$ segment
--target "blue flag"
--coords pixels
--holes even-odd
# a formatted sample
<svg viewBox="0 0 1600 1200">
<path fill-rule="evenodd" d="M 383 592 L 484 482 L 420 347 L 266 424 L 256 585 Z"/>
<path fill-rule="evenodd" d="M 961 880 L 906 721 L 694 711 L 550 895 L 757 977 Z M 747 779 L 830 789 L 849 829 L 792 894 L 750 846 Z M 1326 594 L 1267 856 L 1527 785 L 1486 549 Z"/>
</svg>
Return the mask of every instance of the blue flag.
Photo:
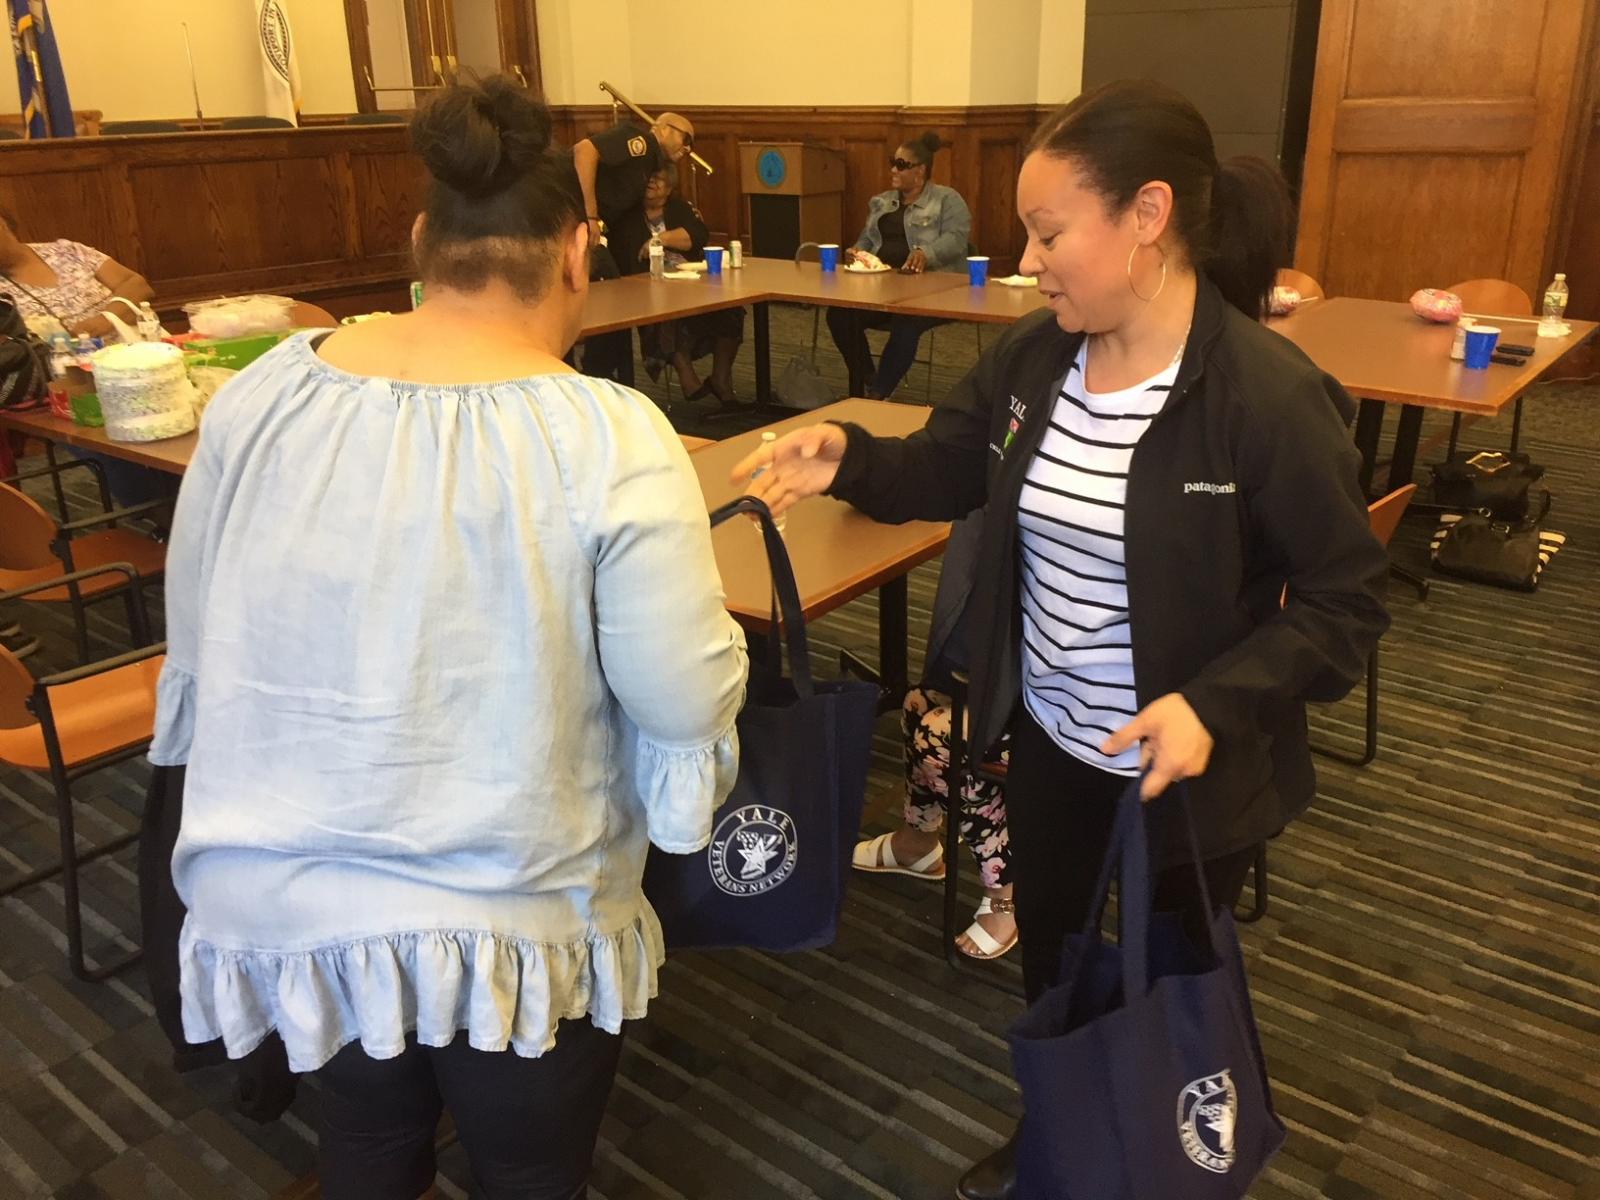
<svg viewBox="0 0 1600 1200">
<path fill-rule="evenodd" d="M 14 49 L 24 124 L 29 138 L 68 137 L 75 135 L 74 117 L 52 25 L 48 17 L 45 0 L 7 0 L 11 35 Z"/>
</svg>

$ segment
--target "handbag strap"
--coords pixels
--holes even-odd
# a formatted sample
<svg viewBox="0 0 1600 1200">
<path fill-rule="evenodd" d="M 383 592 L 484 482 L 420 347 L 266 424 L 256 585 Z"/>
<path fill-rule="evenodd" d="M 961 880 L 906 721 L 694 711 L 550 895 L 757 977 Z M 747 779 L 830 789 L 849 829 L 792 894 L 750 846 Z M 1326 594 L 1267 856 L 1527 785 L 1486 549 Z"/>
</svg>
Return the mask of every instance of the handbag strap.
<svg viewBox="0 0 1600 1200">
<path fill-rule="evenodd" d="M 1119 914 L 1124 1003 L 1147 995 L 1149 967 L 1148 933 L 1153 913 L 1153 890 L 1146 825 L 1139 789 L 1140 779 L 1134 779 L 1119 797 L 1116 826 L 1120 843 L 1107 856 L 1108 865 L 1114 856 L 1120 861 Z M 1215 957 L 1220 957 L 1221 949 L 1217 944 L 1210 893 L 1203 866 L 1188 788 L 1180 782 L 1175 787 L 1176 795 L 1166 802 L 1178 804 L 1187 835 L 1190 865 L 1195 874 L 1207 932 L 1207 941 Z"/>
<path fill-rule="evenodd" d="M 42 308 L 47 314 L 61 324 L 63 329 L 67 328 L 67 322 L 48 302 L 30 288 L 22 284 L 8 273 L 0 271 L 0 279 L 4 279 L 7 283 L 23 292 Z"/>
<path fill-rule="evenodd" d="M 782 537 L 766 504 L 752 496 L 742 496 L 712 511 L 709 522 L 713 528 L 735 515 L 743 514 L 757 517 L 761 527 L 774 593 L 774 619 L 768 638 L 775 638 L 780 627 L 788 649 L 790 674 L 797 694 L 805 699 L 815 695 L 815 685 L 810 666 L 806 628 L 792 565 Z"/>
</svg>

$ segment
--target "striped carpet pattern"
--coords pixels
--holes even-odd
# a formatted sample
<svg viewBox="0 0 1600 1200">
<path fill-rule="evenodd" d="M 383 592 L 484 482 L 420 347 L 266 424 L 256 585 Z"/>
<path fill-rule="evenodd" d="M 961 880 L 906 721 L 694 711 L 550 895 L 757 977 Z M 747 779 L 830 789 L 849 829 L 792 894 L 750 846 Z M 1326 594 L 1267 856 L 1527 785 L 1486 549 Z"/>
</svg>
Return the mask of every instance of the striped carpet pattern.
<svg viewBox="0 0 1600 1200">
<path fill-rule="evenodd" d="M 1533 596 L 1435 578 L 1426 603 L 1399 582 L 1392 589 L 1394 628 L 1383 646 L 1381 753 L 1365 770 L 1319 758 L 1319 802 L 1270 847 L 1271 911 L 1243 933 L 1258 1020 L 1289 1143 L 1250 1193 L 1257 1200 L 1434 1198 L 1600 1200 L 1600 593 L 1600 388 L 1549 384 L 1529 397 L 1523 438 L 1557 498 L 1549 523 L 1569 539 Z M 854 883 L 836 946 L 787 958 L 744 952 L 681 954 L 668 965 L 652 1015 L 631 1033 L 600 1141 L 591 1192 L 599 1200 L 767 1200 L 771 1198 L 946 1200 L 966 1162 L 1004 1141 L 1020 1108 L 1004 1040 L 1018 974 L 1012 959 L 957 975 L 940 958 L 937 891 L 914 880 L 872 877 Z M 226 1067 L 175 1075 L 139 968 L 107 984 L 79 984 L 65 971 L 60 887 L 48 882 L 0 900 L 0 1197 L 105 1200 L 278 1196 L 314 1167 L 318 1095 L 309 1081 L 284 1119 L 261 1127 L 235 1114 Z M 49 787 L 24 772 L 0 768 L 0 880 L 55 857 Z M 85 872 L 90 954 L 137 941 L 137 892 L 131 850 Z M 86 847 L 137 825 L 147 769 L 135 762 L 84 782 L 80 830 Z M 817 669 L 836 672 L 839 647 L 874 650 L 875 599 L 865 597 L 813 628 Z M 876 746 L 868 833 L 892 827 L 899 751 L 893 718 L 884 719 Z M 1362 740 L 1360 695 L 1313 714 L 1317 744 L 1353 752 Z M 946 387 L 976 352 L 972 329 L 953 325 L 936 335 L 934 390 Z M 46 635 L 35 671 L 71 662 L 66 623 L 15 606 L 2 613 Z M 809 312 L 774 309 L 774 364 L 810 350 Z M 939 566 L 918 568 L 911 583 L 914 669 Z M 1423 570 L 1431 519 L 1407 520 L 1396 542 L 1396 560 Z M 441 1153 L 440 1194 L 458 1200 L 473 1186 L 459 1145 Z M 99 651 L 111 652 L 127 638 L 114 605 L 93 615 Z M 685 429 L 722 436 L 756 417 L 709 421 L 675 411 Z M 1503 445 L 1508 421 L 1469 429 L 1468 444 Z M 736 376 L 742 395 L 753 392 L 747 353 Z M 964 903 L 978 900 L 968 863 Z M 824 336 L 824 373 L 838 366 Z"/>
</svg>

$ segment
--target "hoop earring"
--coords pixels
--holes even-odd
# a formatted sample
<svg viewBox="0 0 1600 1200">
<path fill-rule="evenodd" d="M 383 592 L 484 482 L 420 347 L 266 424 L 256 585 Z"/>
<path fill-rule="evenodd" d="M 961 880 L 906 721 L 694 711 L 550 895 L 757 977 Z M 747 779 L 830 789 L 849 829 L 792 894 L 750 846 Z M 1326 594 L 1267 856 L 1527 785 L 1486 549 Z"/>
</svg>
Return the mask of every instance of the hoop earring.
<svg viewBox="0 0 1600 1200">
<path fill-rule="evenodd" d="M 1146 303 L 1153 302 L 1161 293 L 1164 288 L 1167 276 L 1167 264 L 1165 254 L 1157 244 L 1155 247 L 1161 255 L 1161 278 L 1155 293 L 1148 297 L 1142 296 L 1134 284 L 1132 276 L 1132 264 L 1134 256 L 1139 248 L 1140 244 L 1136 243 L 1130 251 L 1127 263 L 1127 275 L 1130 289 L 1137 298 Z"/>
</svg>

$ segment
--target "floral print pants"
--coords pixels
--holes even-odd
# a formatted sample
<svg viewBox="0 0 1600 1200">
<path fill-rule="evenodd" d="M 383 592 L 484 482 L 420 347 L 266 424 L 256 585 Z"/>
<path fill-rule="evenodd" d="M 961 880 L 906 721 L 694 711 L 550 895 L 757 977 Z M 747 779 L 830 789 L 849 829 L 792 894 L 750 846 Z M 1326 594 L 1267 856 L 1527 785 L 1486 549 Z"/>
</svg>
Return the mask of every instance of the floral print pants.
<svg viewBox="0 0 1600 1200">
<path fill-rule="evenodd" d="M 926 833 L 940 829 L 947 795 L 946 773 L 950 762 L 950 697 L 932 689 L 914 687 L 907 693 L 902 710 L 907 790 L 903 818 L 909 827 Z M 1003 785 L 986 779 L 968 779 L 962 797 L 958 831 L 978 861 L 983 887 L 993 889 L 1010 883 L 1010 854 L 1005 814 Z M 991 748 L 990 760 L 1007 761 L 1009 732 Z"/>
</svg>

